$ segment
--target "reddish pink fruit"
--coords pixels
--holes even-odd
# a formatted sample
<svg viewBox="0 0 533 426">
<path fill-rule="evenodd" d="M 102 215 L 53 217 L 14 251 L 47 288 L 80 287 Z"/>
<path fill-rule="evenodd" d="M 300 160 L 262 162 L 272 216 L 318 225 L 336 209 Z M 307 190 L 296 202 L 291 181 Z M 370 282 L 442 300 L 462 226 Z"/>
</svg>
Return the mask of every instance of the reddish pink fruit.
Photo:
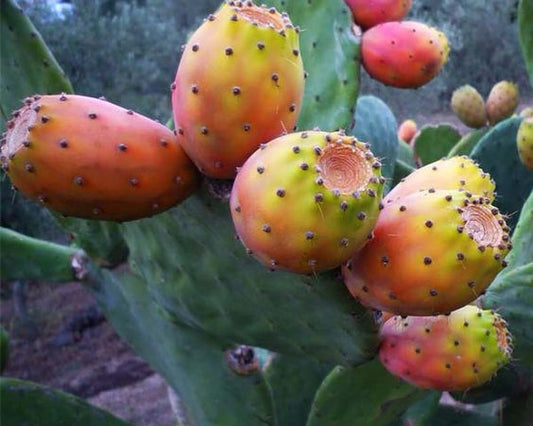
<svg viewBox="0 0 533 426">
<path fill-rule="evenodd" d="M 403 19 L 410 9 L 412 1 L 410 0 L 345 0 L 346 3 L 352 11 L 355 23 L 365 30 L 384 22 L 393 21 L 399 21 Z"/>
<path fill-rule="evenodd" d="M 399 139 L 409 144 L 410 144 L 418 130 L 416 122 L 413 120 L 409 119 L 402 122 L 397 131 L 397 135 Z"/>
<path fill-rule="evenodd" d="M 410 21 L 402 22 L 387 22 L 376 26 L 363 33 L 361 43 L 362 64 L 371 77 L 387 85 L 400 88 L 417 88 L 427 83 L 437 75 L 447 60 L 449 48 L 446 36 L 441 32 L 422 23 Z"/>
<path fill-rule="evenodd" d="M 360 252 L 356 253 L 343 269 L 345 283 L 353 296 L 369 307 L 402 315 L 430 315 L 448 313 L 476 299 L 488 286 L 505 265 L 504 259 L 510 248 L 509 229 L 501 215 L 488 199 L 452 190 L 431 190 L 414 193 L 385 203 L 373 231 L 375 235 Z"/>
<path fill-rule="evenodd" d="M 420 388 L 447 391 L 459 391 L 479 386 L 491 379 L 498 370 L 510 361 L 512 350 L 512 339 L 506 327 L 506 323 L 499 314 L 469 305 L 453 312 L 449 316 L 405 317 L 395 316 L 386 321 L 379 332 L 382 338 L 379 355 L 382 363 L 390 373 Z"/>
</svg>

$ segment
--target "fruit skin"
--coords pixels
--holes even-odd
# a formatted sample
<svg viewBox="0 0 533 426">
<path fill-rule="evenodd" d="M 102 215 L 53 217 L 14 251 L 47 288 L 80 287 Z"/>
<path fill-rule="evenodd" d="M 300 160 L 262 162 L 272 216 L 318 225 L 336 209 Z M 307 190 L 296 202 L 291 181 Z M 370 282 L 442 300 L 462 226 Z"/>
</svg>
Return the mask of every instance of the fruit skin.
<svg viewBox="0 0 533 426">
<path fill-rule="evenodd" d="M 361 27 L 364 30 L 385 22 L 392 21 L 401 21 L 407 14 L 411 6 L 412 0 L 344 0 L 352 12 L 355 23 Z"/>
<path fill-rule="evenodd" d="M 487 117 L 484 100 L 480 93 L 473 87 L 469 85 L 464 85 L 454 91 L 451 100 L 451 106 L 453 111 L 462 122 L 469 127 L 478 129 L 485 126 L 487 122 Z"/>
<path fill-rule="evenodd" d="M 185 199 L 198 187 L 200 175 L 177 141 L 173 132 L 161 124 L 141 115 L 101 99 L 75 95 L 60 94 L 27 98 L 24 106 L 14 113 L 14 118 L 8 123 L 5 143 L 1 150 L 1 163 L 16 189 L 28 197 L 63 215 L 102 220 L 125 221 L 149 216 L 164 211 Z"/>
<path fill-rule="evenodd" d="M 302 103 L 304 84 L 304 70 L 299 48 L 298 29 L 291 24 L 288 16 L 279 14 L 275 10 L 239 2 L 230 2 L 222 5 L 216 14 L 209 17 L 194 33 L 185 47 L 172 87 L 172 106 L 179 142 L 203 174 L 216 178 L 234 178 L 237 169 L 259 146 L 292 129 L 296 123 Z M 260 24 L 256 26 L 251 22 L 252 17 Z M 271 22 L 275 28 L 267 27 Z"/>
<path fill-rule="evenodd" d="M 407 143 L 411 143 L 418 130 L 416 122 L 413 120 L 409 119 L 402 122 L 399 127 L 397 133 L 398 138 L 403 141 Z"/>
<path fill-rule="evenodd" d="M 381 327 L 380 334 L 382 340 L 379 353 L 380 360 L 390 373 L 420 388 L 447 391 L 458 391 L 476 387 L 490 380 L 499 369 L 510 361 L 512 350 L 512 339 L 504 319 L 494 311 L 482 310 L 474 306 L 468 305 L 447 315 L 424 317 L 392 317 Z"/>
<path fill-rule="evenodd" d="M 481 195 L 487 198 L 492 202 L 495 197 L 495 184 L 488 173 L 485 173 L 473 160 L 466 156 L 455 156 L 450 158 L 440 160 L 426 165 L 418 169 L 400 181 L 386 196 L 384 202 L 401 198 L 412 193 L 432 189 L 439 190 L 443 189 L 463 191 L 473 194 Z"/>
<path fill-rule="evenodd" d="M 237 235 L 246 248 L 261 262 L 271 269 L 283 269 L 299 273 L 312 273 L 337 267 L 349 258 L 364 245 L 377 219 L 385 179 L 381 177 L 381 165 L 370 151 L 368 145 L 360 142 L 356 138 L 337 133 L 311 131 L 289 134 L 275 139 L 254 153 L 241 168 L 233 185 L 230 202 L 231 212 Z"/>
<path fill-rule="evenodd" d="M 518 87 L 515 83 L 508 81 L 500 81 L 493 86 L 487 98 L 486 105 L 486 110 L 489 123 L 493 125 L 511 116 L 515 111 L 519 102 L 519 92 Z"/>
<path fill-rule="evenodd" d="M 494 278 L 506 264 L 504 258 L 511 247 L 508 233 L 509 229 L 500 213 L 483 197 L 469 196 L 464 192 L 447 190 L 417 192 L 389 202 L 385 202 L 373 231 L 373 238 L 342 268 L 344 281 L 350 292 L 365 306 L 401 315 L 431 315 L 448 313 L 474 300 L 485 291 Z"/>
<path fill-rule="evenodd" d="M 437 75 L 447 60 L 449 49 L 447 38 L 443 33 L 422 23 L 411 21 L 387 22 L 376 26 L 363 33 L 361 41 L 361 47 L 362 63 L 365 69 L 371 77 L 387 85 L 400 88 L 417 88 L 427 83 Z"/>
<path fill-rule="evenodd" d="M 517 147 L 519 156 L 522 163 L 527 167 L 533 170 L 533 117 L 527 117 L 529 118 L 524 118 L 520 124 L 517 134 Z"/>
<path fill-rule="evenodd" d="M 519 116 L 524 118 L 533 117 L 533 107 L 524 107 L 526 108 L 522 109 L 519 115 Z"/>
</svg>

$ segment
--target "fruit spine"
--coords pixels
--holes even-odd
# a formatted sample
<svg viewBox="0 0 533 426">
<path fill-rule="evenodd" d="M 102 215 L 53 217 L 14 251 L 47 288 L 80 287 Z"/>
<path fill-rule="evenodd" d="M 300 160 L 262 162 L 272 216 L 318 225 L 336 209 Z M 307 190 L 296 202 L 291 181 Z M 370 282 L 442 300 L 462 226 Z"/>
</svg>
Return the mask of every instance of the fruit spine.
<svg viewBox="0 0 533 426">
<path fill-rule="evenodd" d="M 337 267 L 363 246 L 377 219 L 384 180 L 380 174 L 381 165 L 371 152 L 368 146 L 355 138 L 336 133 L 309 131 L 282 136 L 265 145 L 251 156 L 239 171 L 233 187 L 230 203 L 232 216 L 238 237 L 251 254 L 271 269 L 284 269 L 300 273 L 312 273 Z"/>
<path fill-rule="evenodd" d="M 381 328 L 380 333 L 382 340 L 379 353 L 380 359 L 389 372 L 421 388 L 448 391 L 466 390 L 480 385 L 491 379 L 498 369 L 510 361 L 512 350 L 512 339 L 504 319 L 497 313 L 468 305 L 446 316 L 418 317 L 405 317 L 395 316 L 387 320 Z"/>
<path fill-rule="evenodd" d="M 425 315 L 446 314 L 471 302 L 484 292 L 494 278 L 506 264 L 504 258 L 511 247 L 509 229 L 497 208 L 493 207 L 488 199 L 463 192 L 448 190 L 430 190 L 414 193 L 385 203 L 373 231 L 374 236 L 360 252 L 355 254 L 349 263 L 343 267 L 344 280 L 350 292 L 366 306 L 401 315 Z"/>
<path fill-rule="evenodd" d="M 301 106 L 304 84 L 304 73 L 302 59 L 300 54 L 298 29 L 292 25 L 288 15 L 279 13 L 273 8 L 255 6 L 251 1 L 239 2 L 230 1 L 222 5 L 217 13 L 209 16 L 193 35 L 185 47 L 172 88 L 172 102 L 174 118 L 180 143 L 201 171 L 208 176 L 218 178 L 234 178 L 237 169 L 260 145 L 292 129 L 296 123 Z"/>
<path fill-rule="evenodd" d="M 427 83 L 437 75 L 447 60 L 449 49 L 447 38 L 443 33 L 422 23 L 411 21 L 386 22 L 376 26 L 364 32 L 361 41 L 361 49 L 362 63 L 365 69 L 371 77 L 387 85 L 400 88 L 417 88 Z"/>
<path fill-rule="evenodd" d="M 196 189 L 199 183 L 199 174 L 191 161 L 179 145 L 176 136 L 168 128 L 148 118 L 103 100 L 83 96 L 60 94 L 27 98 L 24 106 L 13 114 L 13 119 L 9 122 L 1 153 L 2 166 L 9 176 L 14 187 L 26 196 L 63 215 L 94 219 L 122 221 L 137 219 L 159 213 L 182 201 Z"/>
</svg>

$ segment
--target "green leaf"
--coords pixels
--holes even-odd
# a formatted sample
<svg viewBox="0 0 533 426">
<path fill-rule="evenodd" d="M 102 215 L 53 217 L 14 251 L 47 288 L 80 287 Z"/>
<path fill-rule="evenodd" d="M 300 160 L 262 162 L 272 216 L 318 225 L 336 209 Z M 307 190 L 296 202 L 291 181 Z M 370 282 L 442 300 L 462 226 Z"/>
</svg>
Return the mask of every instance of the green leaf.
<svg viewBox="0 0 533 426">
<path fill-rule="evenodd" d="M 300 27 L 300 48 L 305 70 L 309 74 L 306 80 L 303 104 L 298 123 L 299 130 L 308 130 L 318 127 L 326 131 L 351 128 L 352 118 L 359 88 L 360 70 L 360 40 L 352 32 L 352 16 L 343 0 L 315 0 L 311 1 L 293 0 L 267 0 L 262 2 L 288 13 L 293 24 Z"/>
<path fill-rule="evenodd" d="M 363 142 L 369 143 L 373 153 L 382 163 L 382 175 L 386 177 L 389 183 L 392 179 L 394 172 L 395 163 L 398 152 L 397 122 L 393 113 L 387 105 L 380 99 L 374 96 L 367 95 L 358 98 L 356 107 L 355 120 L 355 127 L 350 133 Z"/>
<path fill-rule="evenodd" d="M 519 36 L 522 53 L 529 76 L 531 86 L 533 87 L 533 1 L 529 0 L 520 0 L 518 11 L 518 22 Z"/>
<path fill-rule="evenodd" d="M 65 92 L 72 93 L 72 88 L 70 83 L 34 26 L 14 0 L 1 0 L 0 31 L 1 46 L 0 53 L 0 86 L 2 94 L 0 98 L 0 128 L 3 129 L 10 113 L 19 108 L 24 98 L 35 94 L 49 94 Z"/>
<path fill-rule="evenodd" d="M 6 228 L 0 227 L 0 245 L 2 249 L 2 255 L 0 259 L 0 274 L 3 280 L 7 281 L 11 280 L 38 279 L 54 282 L 68 282 L 83 277 L 86 259 L 85 253 L 81 250 L 29 237 Z"/>
<path fill-rule="evenodd" d="M 113 272 L 105 269 L 90 276 L 97 283 L 91 287 L 98 289 L 95 294 L 108 318 L 122 337 L 130 344 L 133 350 L 149 362 L 152 367 L 162 375 L 177 393 L 182 407 L 187 426 L 232 426 L 237 425 L 262 426 L 275 424 L 272 399 L 269 388 L 259 370 L 248 375 L 239 375 L 229 368 L 224 352 L 230 346 L 208 334 L 196 331 L 183 324 L 169 321 L 164 312 L 154 301 L 146 282 L 139 277 L 124 270 Z"/>
<path fill-rule="evenodd" d="M 386 425 L 400 415 L 413 403 L 424 397 L 425 391 L 416 388 L 387 372 L 376 357 L 373 361 L 354 368 L 336 367 L 325 379 L 317 392 L 307 426 L 325 426 L 329 425 L 344 426 L 351 426 L 355 424 L 359 426 L 375 426 Z"/>
<path fill-rule="evenodd" d="M 434 126 L 423 126 L 415 136 L 414 141 L 414 149 L 415 155 L 419 157 L 422 165 L 426 165 L 447 156 L 449 152 L 458 142 L 461 138 L 461 135 L 457 129 L 451 125 L 447 124 L 442 124 Z"/>
<path fill-rule="evenodd" d="M 1 377 L 0 382 L 0 393 L 2 397 L 2 409 L 1 418 L 3 426 L 20 426 L 24 425 L 33 426 L 126 426 L 127 423 L 113 416 L 106 411 L 91 405 L 83 399 L 34 383 L 11 378 Z"/>
<path fill-rule="evenodd" d="M 499 123 L 488 132 L 477 144 L 471 154 L 471 158 L 479 162 L 480 167 L 492 177 L 496 184 L 496 190 L 498 195 L 493 204 L 498 207 L 503 213 L 508 215 L 507 224 L 512 227 L 516 224 L 520 210 L 533 189 L 533 173 L 523 166 L 519 158 L 516 142 L 516 135 L 522 118 L 509 118 Z"/>
</svg>

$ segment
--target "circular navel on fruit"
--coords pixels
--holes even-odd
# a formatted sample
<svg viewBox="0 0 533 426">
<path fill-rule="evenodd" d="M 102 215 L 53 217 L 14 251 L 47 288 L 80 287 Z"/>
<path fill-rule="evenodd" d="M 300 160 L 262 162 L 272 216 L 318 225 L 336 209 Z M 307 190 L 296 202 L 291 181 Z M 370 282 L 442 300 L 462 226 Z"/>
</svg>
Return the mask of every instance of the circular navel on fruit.
<svg viewBox="0 0 533 426">
<path fill-rule="evenodd" d="M 466 233 L 473 235 L 474 240 L 479 244 L 485 246 L 491 246 L 496 247 L 502 243 L 504 232 L 501 226 L 498 222 L 498 218 L 493 214 L 488 206 L 480 205 L 470 205 L 465 207 L 461 218 L 466 221 L 465 226 Z"/>
</svg>

